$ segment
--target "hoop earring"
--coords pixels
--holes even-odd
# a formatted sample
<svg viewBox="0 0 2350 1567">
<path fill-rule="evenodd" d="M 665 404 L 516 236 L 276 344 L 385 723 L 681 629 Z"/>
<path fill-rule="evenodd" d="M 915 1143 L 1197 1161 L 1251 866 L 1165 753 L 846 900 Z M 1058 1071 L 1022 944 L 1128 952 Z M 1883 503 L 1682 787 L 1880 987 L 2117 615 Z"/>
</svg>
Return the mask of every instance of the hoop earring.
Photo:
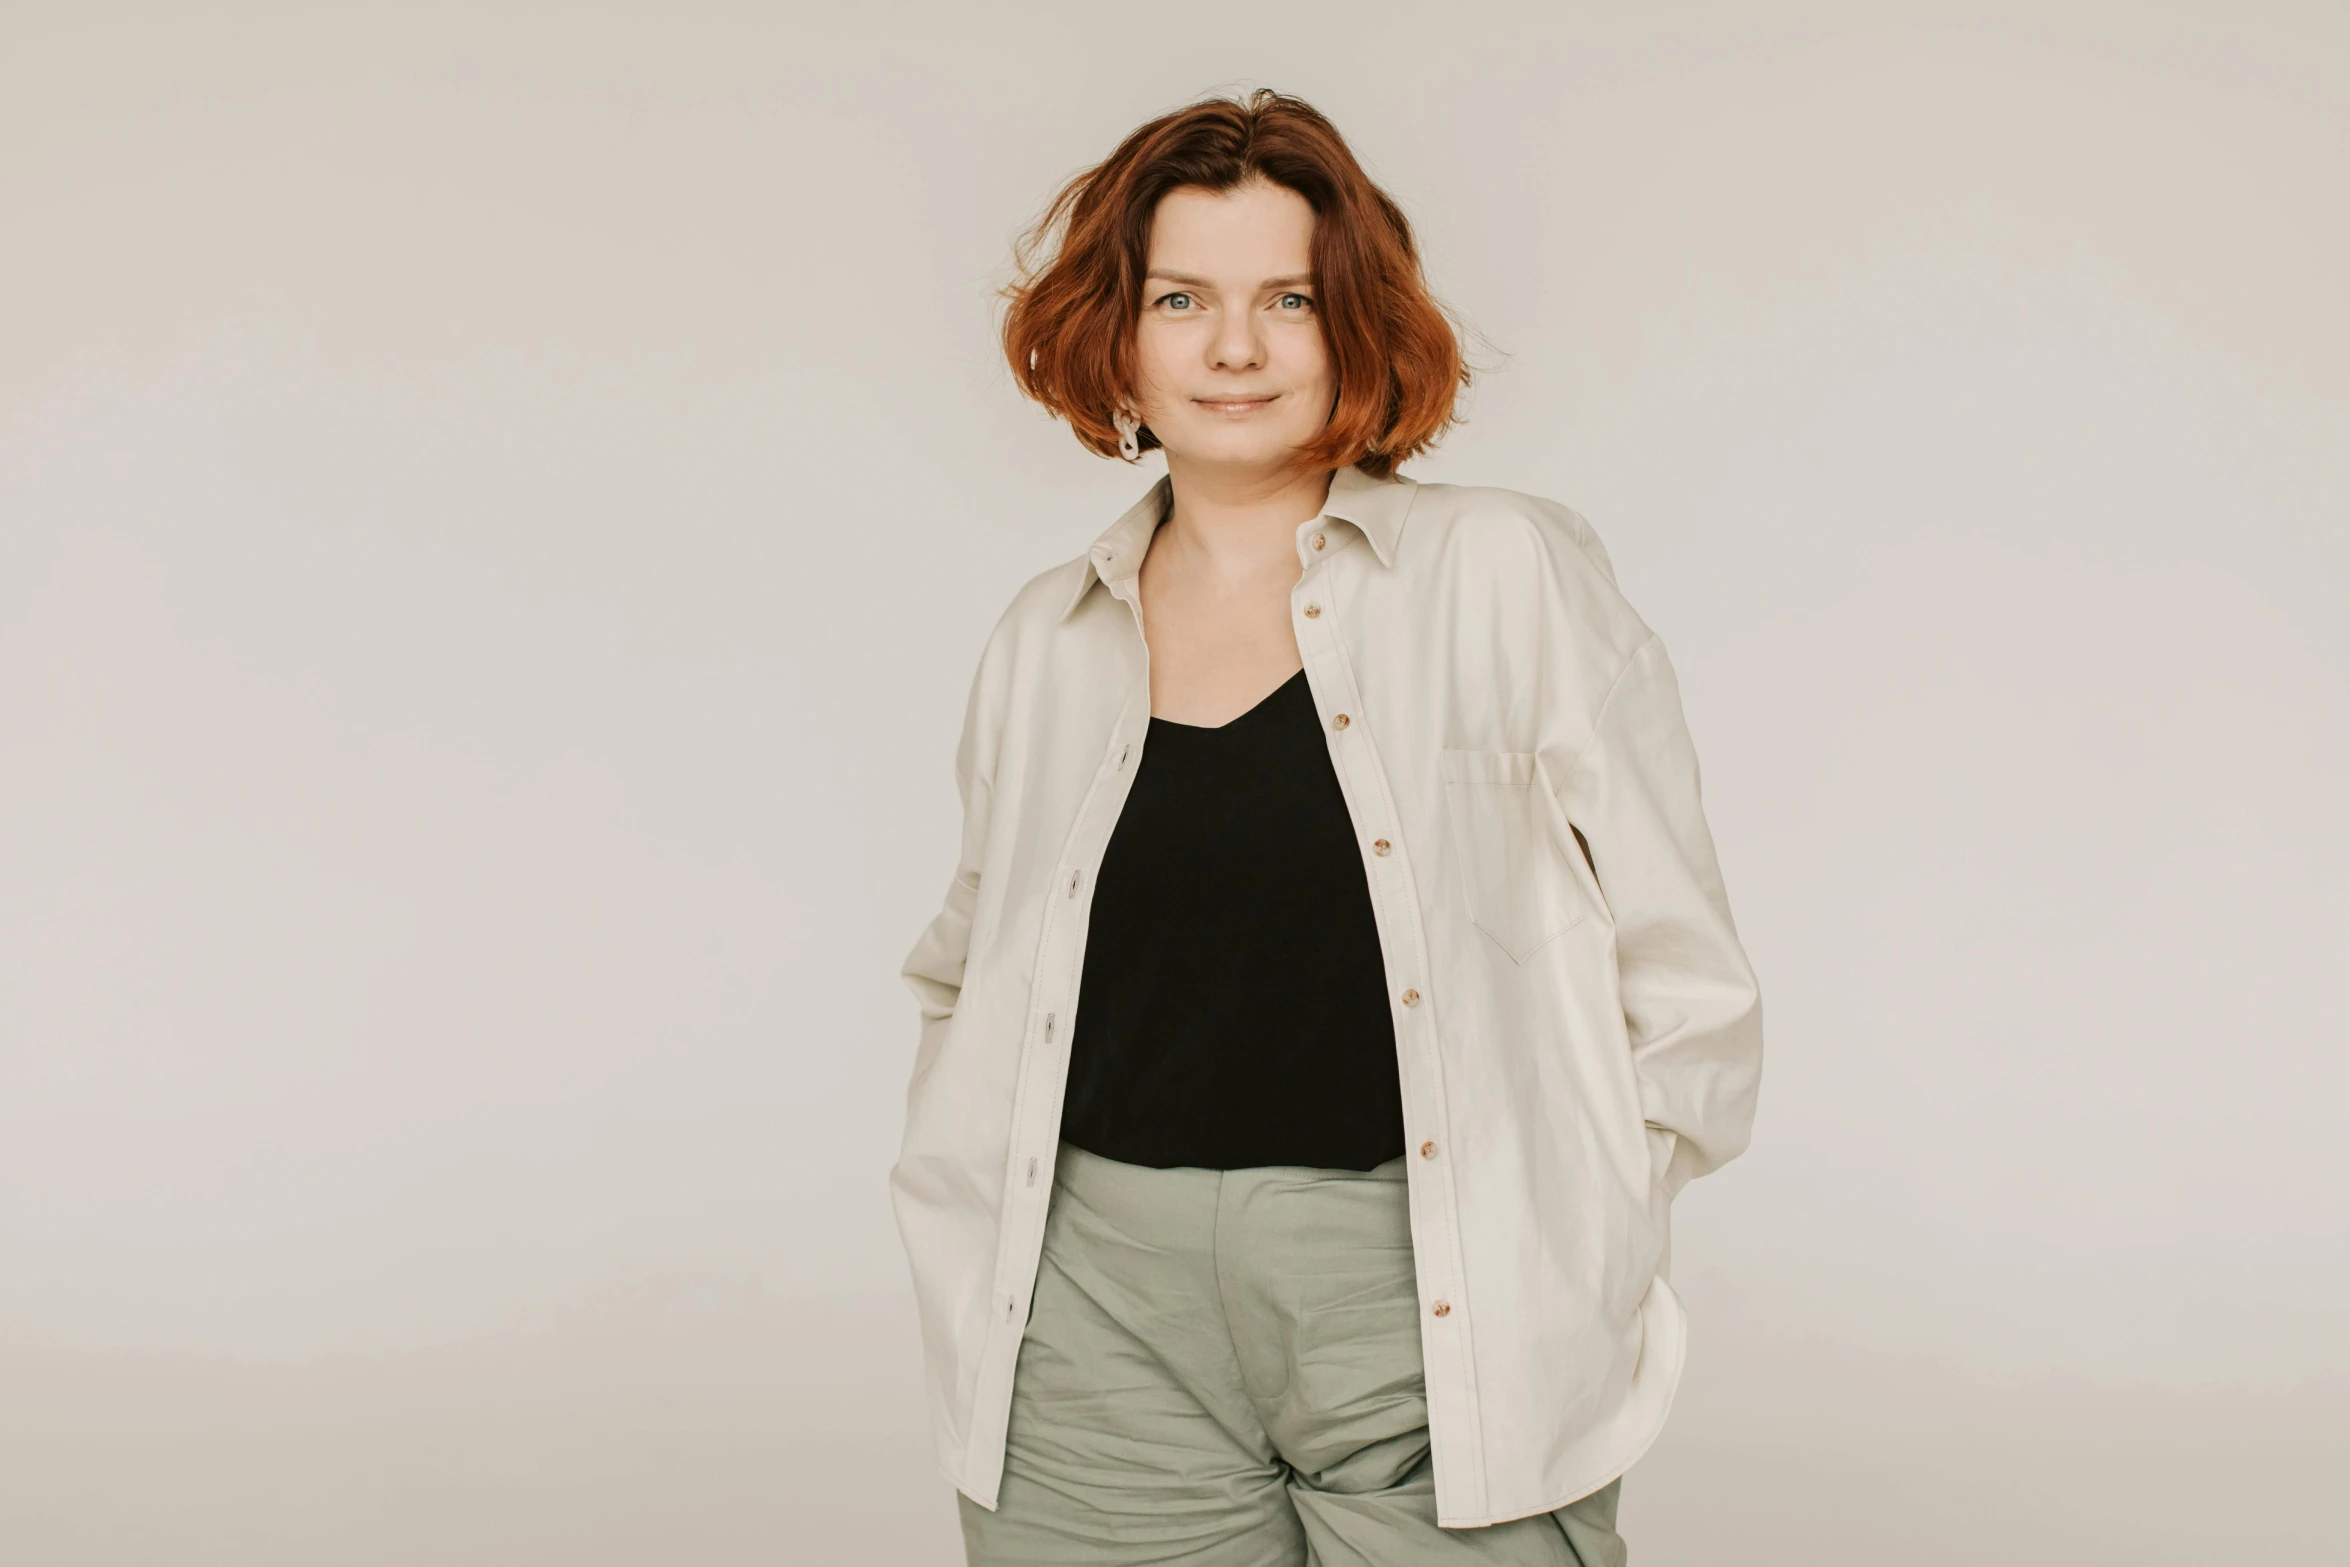
<svg viewBox="0 0 2350 1567">
<path fill-rule="evenodd" d="M 1138 438 L 1139 420 L 1125 409 L 1114 412 L 1113 423 L 1120 435 L 1119 449 L 1123 458 L 1130 463 L 1138 461 L 1141 454 Z"/>
</svg>

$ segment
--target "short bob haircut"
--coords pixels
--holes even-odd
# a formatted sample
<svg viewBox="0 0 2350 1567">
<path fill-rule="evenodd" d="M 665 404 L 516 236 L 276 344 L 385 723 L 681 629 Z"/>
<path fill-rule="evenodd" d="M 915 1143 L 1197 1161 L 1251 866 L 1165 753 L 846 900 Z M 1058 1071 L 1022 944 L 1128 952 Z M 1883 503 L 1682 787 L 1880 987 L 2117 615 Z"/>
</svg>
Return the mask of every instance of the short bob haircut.
<svg viewBox="0 0 2350 1567">
<path fill-rule="evenodd" d="M 1369 179 L 1333 125 L 1305 101 L 1261 88 L 1242 99 L 1207 99 L 1155 119 L 1131 133 L 1106 161 L 1073 177 L 1015 246 L 1019 280 L 1001 291 L 1010 304 L 1001 329 L 1003 346 L 1021 391 L 1070 424 L 1081 443 L 1103 457 L 1119 453 L 1113 411 L 1133 404 L 1134 347 L 1151 226 L 1159 198 L 1181 186 L 1222 192 L 1260 178 L 1298 193 L 1316 213 L 1311 256 L 1317 308 L 1337 387 L 1332 413 L 1321 435 L 1296 454 L 1300 467 L 1330 469 L 1352 465 L 1379 479 L 1431 445 L 1456 421 L 1455 400 L 1471 379 L 1450 314 L 1427 289 L 1410 225 L 1398 205 Z M 1137 442 L 1146 451 L 1160 444 L 1146 427 Z M 1058 250 L 1038 264 L 1058 230 Z"/>
</svg>

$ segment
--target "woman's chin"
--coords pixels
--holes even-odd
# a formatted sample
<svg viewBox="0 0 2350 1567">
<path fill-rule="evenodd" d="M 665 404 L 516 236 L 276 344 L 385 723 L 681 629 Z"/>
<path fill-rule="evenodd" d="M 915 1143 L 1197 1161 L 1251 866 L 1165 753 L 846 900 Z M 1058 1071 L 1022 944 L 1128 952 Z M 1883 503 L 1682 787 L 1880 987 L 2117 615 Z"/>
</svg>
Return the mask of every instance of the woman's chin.
<svg viewBox="0 0 2350 1567">
<path fill-rule="evenodd" d="M 1188 433 L 1171 442 L 1162 437 L 1170 461 L 1179 465 L 1274 468 L 1284 466 L 1307 437 L 1276 430 L 1228 427 Z"/>
</svg>

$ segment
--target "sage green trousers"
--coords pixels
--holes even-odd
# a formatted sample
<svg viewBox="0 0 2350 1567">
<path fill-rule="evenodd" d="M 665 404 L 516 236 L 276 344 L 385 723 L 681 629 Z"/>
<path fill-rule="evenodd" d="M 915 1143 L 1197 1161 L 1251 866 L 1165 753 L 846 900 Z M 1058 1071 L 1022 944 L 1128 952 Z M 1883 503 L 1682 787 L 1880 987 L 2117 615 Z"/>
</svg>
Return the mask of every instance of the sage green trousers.
<svg viewBox="0 0 2350 1567">
<path fill-rule="evenodd" d="M 1627 1552 L 1614 1527 L 1620 1481 L 1556 1512 L 1471 1530 L 1437 1528 L 1403 1159 L 1364 1172 L 1277 1166 L 1226 1171 L 1129 1166 L 1062 1144 L 1029 1321 L 1016 1368 L 998 1508 L 957 1497 L 971 1567 L 1469 1567 L 1623 1567 Z"/>
</svg>

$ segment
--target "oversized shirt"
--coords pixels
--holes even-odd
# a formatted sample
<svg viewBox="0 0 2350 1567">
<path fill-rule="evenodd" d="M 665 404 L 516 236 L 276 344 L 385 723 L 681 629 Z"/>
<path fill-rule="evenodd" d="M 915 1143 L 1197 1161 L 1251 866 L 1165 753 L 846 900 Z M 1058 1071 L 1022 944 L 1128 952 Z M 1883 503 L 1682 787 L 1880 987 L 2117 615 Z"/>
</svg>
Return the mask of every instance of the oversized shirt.
<svg viewBox="0 0 2350 1567">
<path fill-rule="evenodd" d="M 1750 1134 L 1761 1058 L 1760 992 L 1735 930 L 1701 801 L 1699 771 L 1666 650 L 1618 591 L 1609 557 L 1583 517 L 1559 503 L 1503 489 L 1375 479 L 1352 467 L 1336 471 L 1321 515 L 1296 527 L 1291 625 L 1364 862 L 1388 984 L 1404 1113 L 1427 1410 L 1439 1524 L 1470 1528 L 1555 1509 L 1608 1484 L 1659 1435 L 1684 1359 L 1685 1313 L 1665 1277 L 1670 1203 L 1682 1185 L 1742 1151 Z M 1014 1375 L 1045 1228 L 1094 881 L 1148 733 L 1151 696 L 1136 574 L 1171 497 L 1164 477 L 1078 557 L 1029 580 L 991 631 L 971 685 L 955 762 L 963 814 L 959 863 L 941 907 L 903 963 L 921 1018 L 891 1199 L 915 1285 L 938 1458 L 950 1481 L 984 1507 L 996 1505 Z"/>
</svg>

